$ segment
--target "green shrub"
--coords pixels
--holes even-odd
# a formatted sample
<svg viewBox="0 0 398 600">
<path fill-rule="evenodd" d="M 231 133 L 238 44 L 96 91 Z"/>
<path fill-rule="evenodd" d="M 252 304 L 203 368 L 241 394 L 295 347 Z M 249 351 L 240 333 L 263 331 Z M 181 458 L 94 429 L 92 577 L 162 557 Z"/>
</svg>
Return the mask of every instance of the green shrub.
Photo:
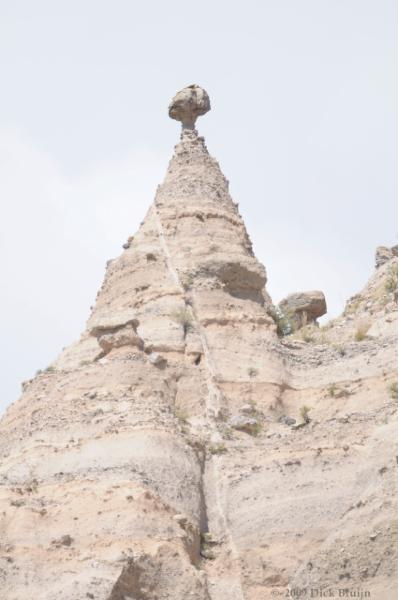
<svg viewBox="0 0 398 600">
<path fill-rule="evenodd" d="M 248 370 L 248 374 L 251 378 L 257 376 L 258 374 L 258 370 L 254 368 L 249 368 Z"/>
<path fill-rule="evenodd" d="M 189 417 L 188 413 L 184 410 L 180 408 L 176 408 L 174 412 L 175 417 L 177 418 L 180 423 L 187 423 Z"/>
<path fill-rule="evenodd" d="M 369 331 L 370 325 L 369 323 L 363 323 L 359 325 L 358 326 L 354 337 L 355 341 L 360 342 L 366 339 L 367 337 L 367 332 Z"/>
<path fill-rule="evenodd" d="M 188 332 L 193 326 L 193 321 L 191 312 L 185 307 L 174 311 L 171 315 L 174 321 L 182 326 L 185 337 Z"/>
<path fill-rule="evenodd" d="M 335 347 L 336 351 L 338 352 L 341 357 L 342 355 L 342 357 L 346 355 L 346 351 L 344 347 L 342 345 L 338 345 L 336 346 Z"/>
<path fill-rule="evenodd" d="M 337 389 L 337 385 L 334 383 L 329 386 L 327 391 L 328 391 L 329 396 L 334 397 L 338 388 Z"/>
<path fill-rule="evenodd" d="M 396 399 L 398 399 L 398 382 L 394 382 L 389 386 L 389 390 L 391 398 Z"/>
<path fill-rule="evenodd" d="M 397 264 L 390 266 L 390 267 L 387 272 L 387 277 L 386 282 L 384 288 L 387 293 L 392 293 L 398 290 L 398 264 Z"/>
<path fill-rule="evenodd" d="M 193 274 L 187 273 L 186 273 L 181 276 L 181 282 L 184 289 L 189 289 L 192 285 L 193 284 L 195 279 Z"/>
<path fill-rule="evenodd" d="M 294 332 L 296 328 L 296 324 L 293 317 L 293 314 L 286 312 L 285 313 L 280 310 L 280 308 L 276 308 L 275 311 L 271 312 L 271 316 L 275 323 L 277 327 L 277 333 L 280 337 L 284 337 Z"/>
<path fill-rule="evenodd" d="M 256 423 L 252 425 L 248 425 L 245 430 L 246 432 L 254 437 L 257 437 L 260 433 L 262 430 L 262 425 L 258 420 Z"/>
<path fill-rule="evenodd" d="M 210 446 L 209 449 L 210 454 L 215 455 L 223 454 L 223 453 L 227 452 L 227 448 L 226 448 L 225 444 L 221 443 L 217 444 L 215 444 Z"/>
<path fill-rule="evenodd" d="M 300 409 L 300 415 L 304 423 L 309 423 L 310 421 L 309 413 L 311 409 L 311 408 L 306 405 L 303 405 Z"/>
</svg>

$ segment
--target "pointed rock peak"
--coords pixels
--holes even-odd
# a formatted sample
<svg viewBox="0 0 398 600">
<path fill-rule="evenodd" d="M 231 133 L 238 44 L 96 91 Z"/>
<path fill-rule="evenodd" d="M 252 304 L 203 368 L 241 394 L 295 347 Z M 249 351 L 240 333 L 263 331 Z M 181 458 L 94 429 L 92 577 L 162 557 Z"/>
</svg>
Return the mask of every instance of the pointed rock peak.
<svg viewBox="0 0 398 600">
<path fill-rule="evenodd" d="M 191 204 L 194 197 L 199 197 L 202 203 L 211 199 L 219 201 L 223 200 L 232 205 L 232 201 L 228 193 L 228 182 L 222 173 L 217 161 L 209 155 L 204 139 L 195 128 L 196 119 L 210 110 L 210 100 L 206 91 L 195 83 L 177 92 L 169 106 L 169 116 L 173 119 L 180 121 L 182 125 L 180 141 L 176 144 L 174 154 L 169 164 L 165 178 L 156 199 L 156 205 L 167 200 L 168 204 L 174 203 Z M 216 193 L 217 198 L 213 198 Z"/>
<path fill-rule="evenodd" d="M 197 117 L 205 114 L 211 109 L 209 96 L 205 90 L 196 84 L 194 84 L 180 90 L 173 98 L 169 106 L 169 117 L 182 122 L 182 130 L 194 130 Z"/>
</svg>

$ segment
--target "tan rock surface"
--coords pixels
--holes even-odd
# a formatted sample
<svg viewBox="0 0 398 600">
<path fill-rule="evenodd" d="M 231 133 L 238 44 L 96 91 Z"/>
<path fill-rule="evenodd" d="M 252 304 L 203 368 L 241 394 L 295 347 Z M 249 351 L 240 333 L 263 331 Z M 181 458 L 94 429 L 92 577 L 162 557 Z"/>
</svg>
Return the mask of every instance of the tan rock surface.
<svg viewBox="0 0 398 600">
<path fill-rule="evenodd" d="M 372 599 L 395 600 L 398 581 L 397 541 L 398 401 L 398 309 L 395 282 L 398 259 L 393 257 L 379 267 L 362 293 L 348 303 L 345 313 L 326 327 L 307 326 L 295 334 L 279 339 L 273 317 L 275 310 L 265 289 L 265 268 L 255 259 L 244 224 L 228 192 L 228 183 L 195 130 L 185 126 L 162 185 L 138 233 L 129 239 L 121 256 L 108 263 L 104 282 L 82 338 L 62 353 L 49 369 L 25 384 L 23 396 L 7 412 L 0 424 L 0 596 L 2 600 L 131 600 L 187 600 L 261 600 L 287 596 L 289 589 L 316 589 L 325 593 L 342 589 L 369 591 Z"/>
</svg>

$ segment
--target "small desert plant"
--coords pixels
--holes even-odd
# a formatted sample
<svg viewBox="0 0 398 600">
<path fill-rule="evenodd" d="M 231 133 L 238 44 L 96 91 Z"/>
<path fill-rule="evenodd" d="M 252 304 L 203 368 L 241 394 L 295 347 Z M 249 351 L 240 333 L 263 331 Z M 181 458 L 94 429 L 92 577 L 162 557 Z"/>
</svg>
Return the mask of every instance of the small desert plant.
<svg viewBox="0 0 398 600">
<path fill-rule="evenodd" d="M 219 542 L 213 539 L 211 533 L 206 532 L 201 534 L 200 539 L 201 544 L 201 548 L 200 552 L 202 557 L 209 560 L 214 560 L 216 557 L 211 547 L 218 546 Z"/>
<path fill-rule="evenodd" d="M 300 332 L 300 336 L 303 341 L 307 343 L 311 343 L 315 341 L 315 338 L 311 331 L 305 328 L 302 328 L 304 329 Z"/>
<path fill-rule="evenodd" d="M 368 323 L 363 323 L 359 324 L 356 330 L 355 335 L 354 337 L 355 341 L 360 342 L 366 339 L 367 337 L 367 332 L 368 332 L 370 328 L 370 324 Z"/>
<path fill-rule="evenodd" d="M 334 348 L 339 354 L 342 357 L 346 355 L 346 351 L 344 347 L 341 345 L 335 345 Z"/>
<path fill-rule="evenodd" d="M 319 343 L 323 345 L 328 345 L 330 344 L 330 340 L 329 339 L 325 333 L 322 333 L 319 337 Z"/>
<path fill-rule="evenodd" d="M 282 312 L 279 307 L 274 310 L 276 311 L 272 311 L 271 316 L 275 323 L 277 327 L 277 334 L 281 337 L 287 336 L 294 332 L 296 328 L 296 324 L 291 313 L 287 312 Z"/>
<path fill-rule="evenodd" d="M 55 368 L 54 367 L 50 365 L 51 366 L 48 366 L 45 370 L 46 373 L 50 373 L 55 372 Z"/>
<path fill-rule="evenodd" d="M 327 390 L 329 395 L 329 396 L 334 397 L 338 389 L 336 384 L 334 383 L 330 385 Z"/>
<path fill-rule="evenodd" d="M 398 399 L 398 382 L 394 382 L 389 386 L 389 390 L 391 398 L 396 399 Z"/>
<path fill-rule="evenodd" d="M 387 272 L 387 279 L 384 288 L 387 293 L 392 293 L 398 290 L 398 264 L 395 264 L 390 267 Z"/>
<path fill-rule="evenodd" d="M 262 429 L 262 424 L 258 421 L 257 420 L 255 424 L 251 424 L 246 426 L 245 431 L 249 434 L 254 437 L 256 437 L 261 433 Z"/>
<path fill-rule="evenodd" d="M 309 413 L 311 409 L 311 408 L 306 405 L 303 405 L 300 409 L 300 415 L 304 423 L 309 423 L 310 421 Z"/>
<path fill-rule="evenodd" d="M 385 285 L 385 291 L 389 293 L 391 293 L 397 290 L 398 288 L 398 279 L 393 277 L 389 277 L 386 282 Z"/>
<path fill-rule="evenodd" d="M 221 443 L 217 444 L 215 444 L 210 446 L 209 449 L 210 454 L 215 455 L 223 454 L 223 453 L 227 452 L 227 448 L 226 448 L 225 444 Z"/>
<path fill-rule="evenodd" d="M 257 376 L 258 374 L 258 370 L 255 368 L 249 368 L 248 370 L 248 374 L 250 378 Z"/>
<path fill-rule="evenodd" d="M 182 326 L 185 337 L 189 330 L 192 326 L 193 322 L 191 313 L 186 307 L 175 311 L 172 315 L 173 320 Z"/>
<path fill-rule="evenodd" d="M 25 490 L 29 493 L 36 493 L 38 489 L 38 483 L 37 479 L 33 478 L 29 478 L 25 483 Z"/>
<path fill-rule="evenodd" d="M 178 420 L 180 423 L 185 424 L 187 423 L 189 417 L 188 413 L 184 410 L 180 408 L 176 408 L 174 412 L 175 416 Z"/>
<path fill-rule="evenodd" d="M 187 273 L 185 274 L 183 274 L 181 278 L 181 282 L 185 290 L 191 287 L 194 282 L 195 278 L 194 278 L 193 274 Z"/>
<path fill-rule="evenodd" d="M 34 470 L 31 466 L 29 469 L 29 475 L 25 482 L 24 487 L 26 492 L 30 493 L 34 493 L 37 492 L 38 488 L 38 482 L 35 476 L 35 474 Z"/>
</svg>

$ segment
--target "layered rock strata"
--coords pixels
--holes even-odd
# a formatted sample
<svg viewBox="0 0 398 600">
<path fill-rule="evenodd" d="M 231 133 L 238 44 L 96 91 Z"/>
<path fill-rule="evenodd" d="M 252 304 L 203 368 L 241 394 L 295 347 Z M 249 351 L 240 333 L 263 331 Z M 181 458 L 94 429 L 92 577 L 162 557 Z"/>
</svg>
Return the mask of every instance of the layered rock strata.
<svg viewBox="0 0 398 600">
<path fill-rule="evenodd" d="M 191 86 L 171 104 L 184 127 L 164 181 L 137 234 L 127 240 L 122 256 L 108 263 L 105 279 L 81 339 L 65 350 L 47 370 L 24 384 L 23 396 L 7 412 L 0 423 L 0 580 L 3 600 L 87 600 L 166 600 L 264 600 L 299 590 L 365 590 L 375 599 L 393 600 L 398 582 L 397 538 L 398 404 L 397 257 L 380 266 L 363 293 L 349 302 L 345 314 L 325 328 L 309 326 L 290 336 L 278 338 L 275 310 L 265 289 L 266 271 L 255 257 L 242 219 L 228 192 L 228 183 L 194 127 L 196 118 L 207 107 L 205 91 Z M 357 330 L 365 317 L 370 326 L 359 335 Z"/>
</svg>

